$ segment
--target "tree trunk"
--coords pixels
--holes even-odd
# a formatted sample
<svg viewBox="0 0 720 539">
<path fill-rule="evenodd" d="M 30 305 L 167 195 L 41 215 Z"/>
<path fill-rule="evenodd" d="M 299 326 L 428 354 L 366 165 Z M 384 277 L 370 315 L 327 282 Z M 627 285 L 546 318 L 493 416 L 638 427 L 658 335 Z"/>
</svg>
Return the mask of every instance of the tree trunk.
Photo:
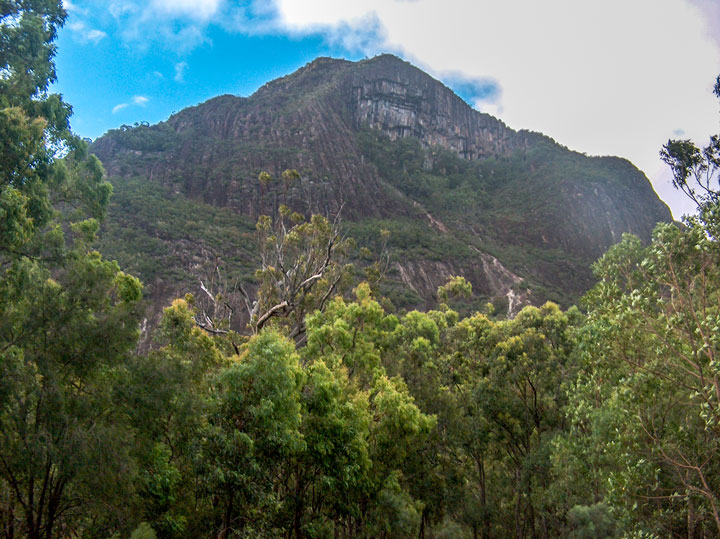
<svg viewBox="0 0 720 539">
<path fill-rule="evenodd" d="M 15 535 L 14 531 L 14 525 L 15 517 L 14 513 L 15 499 L 15 494 L 11 489 L 9 492 L 9 498 L 7 508 L 7 518 L 5 528 L 4 530 L 6 539 L 14 539 Z"/>
<path fill-rule="evenodd" d="M 223 527 L 220 534 L 220 539 L 228 539 L 230 530 L 230 525 L 232 518 L 233 503 L 234 495 L 230 494 L 223 519 Z"/>
<path fill-rule="evenodd" d="M 695 518 L 694 505 L 692 499 L 692 497 L 688 497 L 688 504 L 687 527 L 687 535 L 688 539 L 694 539 L 695 522 Z"/>
<path fill-rule="evenodd" d="M 484 467 L 484 460 L 482 455 L 477 457 L 476 458 L 476 462 L 480 487 L 480 494 L 481 506 L 483 511 L 482 520 L 482 539 L 489 539 L 489 526 L 487 510 L 487 504 L 486 479 Z M 474 535 L 477 539 L 477 532 L 474 525 Z"/>
<path fill-rule="evenodd" d="M 524 531 L 522 525 L 521 508 L 522 500 L 522 496 L 520 474 L 520 470 L 515 469 L 516 481 L 516 494 L 517 498 L 515 508 L 515 534 L 516 538 L 520 539 L 524 537 Z"/>
<path fill-rule="evenodd" d="M 294 535 L 296 539 L 300 539 L 302 536 L 302 504 L 296 500 L 294 514 L 293 523 L 293 527 Z"/>
</svg>

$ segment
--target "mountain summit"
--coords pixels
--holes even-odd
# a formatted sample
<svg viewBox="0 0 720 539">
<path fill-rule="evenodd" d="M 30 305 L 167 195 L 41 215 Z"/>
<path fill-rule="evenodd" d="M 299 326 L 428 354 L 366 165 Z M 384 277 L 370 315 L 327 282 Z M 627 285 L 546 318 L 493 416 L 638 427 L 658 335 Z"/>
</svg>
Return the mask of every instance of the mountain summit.
<svg viewBox="0 0 720 539">
<path fill-rule="evenodd" d="M 566 305 L 573 302 L 592 284 L 590 264 L 627 231 L 647 240 L 656 222 L 672 220 L 668 208 L 658 199 L 645 175 L 626 160 L 614 157 L 590 157 L 570 150 L 539 133 L 513 130 L 492 116 L 474 110 L 441 82 L 391 54 L 357 62 L 320 57 L 292 74 L 265 84 L 249 97 L 221 96 L 181 111 L 158 125 L 124 126 L 99 138 L 91 147 L 103 162 L 117 192 L 103 239 L 103 249 L 145 280 L 156 306 L 195 285 L 205 267 L 217 263 L 248 277 L 253 266 L 252 224 L 259 214 L 273 210 L 257 177 L 261 170 L 278 176 L 287 168 L 299 170 L 302 179 L 286 194 L 294 211 L 335 215 L 340 211 L 348 233 L 370 249 L 378 248 L 380 229 L 390 230 L 391 265 L 386 293 L 398 308 L 434 302 L 434 291 L 452 275 L 464 275 L 473 285 L 477 301 L 490 301 L 512 316 L 522 304 L 552 299 Z"/>
</svg>

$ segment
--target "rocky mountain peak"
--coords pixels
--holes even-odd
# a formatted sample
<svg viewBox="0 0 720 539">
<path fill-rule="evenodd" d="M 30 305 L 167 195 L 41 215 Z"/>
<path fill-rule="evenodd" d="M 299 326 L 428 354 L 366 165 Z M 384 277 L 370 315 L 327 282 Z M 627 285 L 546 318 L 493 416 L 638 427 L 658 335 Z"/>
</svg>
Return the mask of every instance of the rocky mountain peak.
<svg viewBox="0 0 720 539">
<path fill-rule="evenodd" d="M 323 57 L 317 59 L 289 75 L 265 84 L 250 98 L 266 101 L 290 100 L 300 107 L 313 106 L 317 101 L 343 97 L 335 105 L 343 109 L 354 128 L 365 126 L 383 133 L 393 140 L 409 137 L 417 138 L 426 148 L 439 147 L 449 150 L 466 159 L 475 159 L 494 154 L 504 153 L 523 143 L 522 138 L 494 117 L 474 110 L 448 87 L 413 65 L 391 54 L 383 54 L 375 57 L 357 62 Z"/>
<path fill-rule="evenodd" d="M 568 150 L 542 134 L 512 130 L 498 119 L 474 110 L 448 87 L 416 67 L 390 54 L 356 62 L 320 57 L 291 74 L 265 84 L 249 97 L 221 96 L 181 111 L 159 125 L 113 130 L 92 145 L 116 187 L 116 207 L 109 226 L 121 221 L 134 235 L 124 243 L 150 235 L 146 245 L 166 244 L 189 275 L 213 257 L 243 259 L 246 268 L 253 265 L 246 247 L 209 239 L 215 236 L 190 228 L 176 239 L 173 232 L 161 232 L 150 216 L 142 228 L 120 215 L 138 202 L 126 188 L 133 178 L 143 178 L 143 188 L 156 189 L 169 207 L 186 200 L 222 209 L 251 223 L 261 213 L 273 212 L 281 198 L 297 211 L 335 216 L 341 209 L 349 233 L 374 250 L 382 228 L 390 230 L 394 261 L 388 284 L 393 302 L 400 306 L 431 305 L 434 291 L 451 275 L 462 275 L 472 282 L 479 300 L 502 300 L 507 304 L 501 309 L 511 314 L 528 301 L 555 300 L 568 305 L 593 283 L 589 265 L 627 231 L 647 239 L 657 221 L 670 221 L 670 211 L 657 197 L 646 177 L 629 162 L 613 157 L 594 158 Z M 300 181 L 285 193 L 263 188 L 256 179 L 261 170 L 279 177 L 286 168 L 300 171 Z M 170 294 L 166 281 L 161 279 L 151 289 Z M 121 258 L 123 249 L 110 247 L 107 254 Z M 112 233 L 123 238 L 123 228 Z"/>
</svg>

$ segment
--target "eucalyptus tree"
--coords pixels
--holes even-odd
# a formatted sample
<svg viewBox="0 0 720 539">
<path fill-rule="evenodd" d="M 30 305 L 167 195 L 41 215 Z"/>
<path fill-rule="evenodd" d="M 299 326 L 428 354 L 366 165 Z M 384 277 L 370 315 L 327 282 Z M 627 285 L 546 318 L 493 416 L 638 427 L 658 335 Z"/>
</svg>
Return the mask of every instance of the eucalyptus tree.
<svg viewBox="0 0 720 539">
<path fill-rule="evenodd" d="M 698 214 L 685 219 L 683 225 L 661 224 L 655 228 L 650 246 L 644 246 L 638 238 L 627 235 L 593 267 L 599 282 L 587 295 L 588 319 L 580 340 L 585 372 L 570 391 L 572 426 L 571 434 L 557 445 L 556 463 L 570 473 L 575 484 L 566 484 L 568 496 L 584 497 L 587 502 L 577 505 L 599 508 L 625 532 L 696 537 L 720 535 L 720 389 L 719 336 L 720 322 L 720 201 L 717 184 L 720 162 L 718 136 L 711 137 L 709 144 L 701 149 L 689 140 L 668 141 L 660 155 L 671 166 L 675 185 L 698 205 Z M 714 90 L 720 98 L 720 78 Z M 577 485 L 585 491 L 579 495 Z"/>
<path fill-rule="evenodd" d="M 108 511 L 118 491 L 131 490 L 132 465 L 127 457 L 128 443 L 108 392 L 117 366 L 135 345 L 138 331 L 136 305 L 141 293 L 140 283 L 90 247 L 112 191 L 98 160 L 87 153 L 86 145 L 69 130 L 70 106 L 58 95 L 49 93 L 49 86 L 55 79 L 54 40 L 67 15 L 58 0 L 0 2 L 0 234 L 0 522 L 6 536 L 52 537 L 61 524 L 68 533 L 108 533 L 122 525 L 123 511 Z"/>
</svg>

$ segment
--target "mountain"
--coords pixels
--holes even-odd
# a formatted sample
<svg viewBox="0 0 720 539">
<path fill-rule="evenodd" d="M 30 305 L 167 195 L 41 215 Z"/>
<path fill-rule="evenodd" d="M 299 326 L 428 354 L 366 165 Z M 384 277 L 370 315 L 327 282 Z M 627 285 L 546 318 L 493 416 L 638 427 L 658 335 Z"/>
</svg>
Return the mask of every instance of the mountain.
<svg viewBox="0 0 720 539">
<path fill-rule="evenodd" d="M 222 268 L 215 278 L 251 280 L 256 261 L 253 230 L 258 215 L 273 211 L 279 199 L 258 182 L 258 173 L 266 170 L 278 178 L 285 169 L 298 169 L 302 179 L 286 193 L 289 206 L 307 215 L 317 212 L 332 216 L 340 212 L 346 233 L 371 250 L 380 249 L 380 230 L 390 230 L 391 265 L 383 291 L 398 309 L 433 304 L 435 290 L 452 275 L 464 275 L 474 286 L 473 308 L 491 300 L 502 313 L 514 314 L 523 304 L 551 299 L 567 307 L 592 285 L 591 263 L 627 231 L 647 240 L 656 222 L 672 220 L 667 206 L 658 199 L 645 175 L 626 160 L 614 157 L 592 157 L 569 150 L 541 133 L 513 130 L 494 117 L 476 111 L 436 79 L 395 56 L 383 55 L 358 62 L 321 57 L 286 77 L 269 82 L 249 97 L 224 95 L 179 112 L 157 125 L 122 126 L 95 141 L 91 148 L 103 162 L 116 191 L 102 237 L 101 249 L 144 280 L 155 313 L 174 296 L 198 289 L 198 279 L 211 275 L 216 264 Z"/>
</svg>

